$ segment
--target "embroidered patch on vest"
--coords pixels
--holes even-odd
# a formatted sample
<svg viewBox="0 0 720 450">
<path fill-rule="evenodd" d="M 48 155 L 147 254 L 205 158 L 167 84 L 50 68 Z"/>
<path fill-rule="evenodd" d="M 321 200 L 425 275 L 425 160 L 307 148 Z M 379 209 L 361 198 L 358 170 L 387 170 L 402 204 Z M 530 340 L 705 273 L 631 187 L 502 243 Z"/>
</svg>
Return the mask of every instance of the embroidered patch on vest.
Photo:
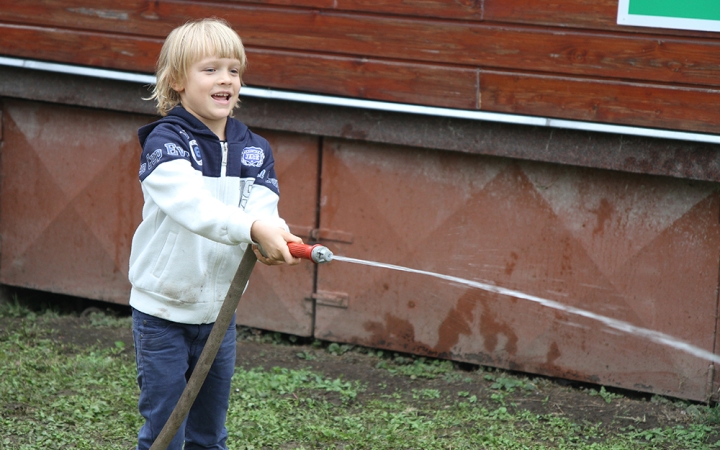
<svg viewBox="0 0 720 450">
<path fill-rule="evenodd" d="M 191 154 L 193 158 L 199 166 L 202 166 L 203 164 L 201 152 L 196 140 L 192 140 L 188 143 L 191 149 Z"/>
<path fill-rule="evenodd" d="M 255 167 L 261 167 L 264 161 L 265 156 L 263 150 L 257 147 L 247 147 L 243 149 L 241 159 L 241 163 L 246 166 Z"/>
</svg>

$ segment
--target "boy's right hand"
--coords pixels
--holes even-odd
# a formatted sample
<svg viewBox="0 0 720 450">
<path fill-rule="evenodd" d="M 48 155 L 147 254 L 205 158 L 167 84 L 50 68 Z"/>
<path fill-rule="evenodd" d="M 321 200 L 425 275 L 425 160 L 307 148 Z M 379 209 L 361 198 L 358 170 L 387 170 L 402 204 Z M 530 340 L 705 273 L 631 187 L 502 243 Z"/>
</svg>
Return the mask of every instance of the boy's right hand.
<svg viewBox="0 0 720 450">
<path fill-rule="evenodd" d="M 257 220 L 252 224 L 251 231 L 251 237 L 254 242 L 261 246 L 264 252 L 264 257 L 261 262 L 268 265 L 275 265 L 285 263 L 292 265 L 299 264 L 302 260 L 291 255 L 288 245 L 289 242 L 302 243 L 302 239 L 284 230 L 271 221 L 263 220 Z"/>
</svg>

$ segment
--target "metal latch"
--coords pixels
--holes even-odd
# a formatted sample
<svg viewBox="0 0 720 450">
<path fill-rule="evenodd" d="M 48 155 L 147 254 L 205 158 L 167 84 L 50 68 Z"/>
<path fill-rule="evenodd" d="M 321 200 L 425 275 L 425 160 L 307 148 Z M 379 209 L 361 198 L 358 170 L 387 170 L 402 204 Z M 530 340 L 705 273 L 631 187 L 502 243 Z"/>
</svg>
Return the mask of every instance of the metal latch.
<svg viewBox="0 0 720 450">
<path fill-rule="evenodd" d="M 349 244 L 353 242 L 353 237 L 352 233 L 324 228 L 314 228 L 305 226 L 293 225 L 289 225 L 290 232 L 302 238 L 307 238 L 311 241 L 315 242 L 328 241 L 332 242 L 347 243 Z"/>
<path fill-rule="evenodd" d="M 347 309 L 349 305 L 349 294 L 342 292 L 319 291 L 311 296 L 316 302 L 316 304 L 320 305 Z"/>
</svg>

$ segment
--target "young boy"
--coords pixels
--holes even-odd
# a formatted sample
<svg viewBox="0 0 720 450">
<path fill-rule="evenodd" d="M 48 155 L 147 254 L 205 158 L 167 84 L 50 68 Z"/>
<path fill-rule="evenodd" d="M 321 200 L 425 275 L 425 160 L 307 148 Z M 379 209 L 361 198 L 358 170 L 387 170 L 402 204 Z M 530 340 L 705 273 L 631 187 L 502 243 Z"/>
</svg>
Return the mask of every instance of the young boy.
<svg viewBox="0 0 720 450">
<path fill-rule="evenodd" d="M 188 23 L 173 30 L 164 43 L 157 63 L 157 82 L 152 96 L 163 119 L 139 129 L 138 135 L 143 148 L 139 176 L 144 197 L 143 219 L 133 236 L 129 273 L 139 389 L 139 410 L 146 420 L 138 435 L 138 449 L 148 449 L 160 432 L 175 406 L 198 359 L 243 255 L 249 244 L 260 244 L 266 257 L 253 249 L 261 262 L 268 264 L 296 264 L 300 261 L 289 254 L 287 242 L 302 242 L 289 232 L 277 209 L 279 194 L 272 153 L 267 141 L 251 132 L 244 124 L 230 117 L 237 104 L 246 58 L 240 37 L 224 22 L 213 18 Z M 235 361 L 235 323 L 233 319 L 214 363 L 185 422 L 168 448 L 185 449 L 225 449 L 227 436 L 225 422 Z"/>
</svg>

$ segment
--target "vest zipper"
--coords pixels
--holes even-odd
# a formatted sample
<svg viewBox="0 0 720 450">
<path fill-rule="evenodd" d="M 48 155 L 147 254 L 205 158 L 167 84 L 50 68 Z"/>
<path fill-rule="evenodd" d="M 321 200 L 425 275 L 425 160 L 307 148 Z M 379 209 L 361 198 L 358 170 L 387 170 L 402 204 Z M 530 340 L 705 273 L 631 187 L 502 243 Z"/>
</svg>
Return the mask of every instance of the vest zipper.
<svg viewBox="0 0 720 450">
<path fill-rule="evenodd" d="M 221 142 L 222 152 L 221 178 L 226 176 L 227 165 L 228 155 L 228 147 L 227 142 Z"/>
<path fill-rule="evenodd" d="M 221 141 L 222 158 L 220 178 L 218 188 L 218 192 L 219 198 L 223 203 L 227 202 L 226 196 L 227 194 L 226 175 L 228 160 L 228 145 L 226 141 Z M 216 246 L 214 254 L 214 262 L 211 267 L 211 272 L 213 275 L 210 281 L 210 287 L 212 291 L 211 297 L 215 298 L 218 281 L 219 269 L 222 265 L 224 258 L 223 253 L 220 248 L 222 245 L 216 243 Z M 213 302 L 212 307 L 209 308 L 207 312 L 206 321 L 216 314 L 217 302 Z"/>
</svg>

